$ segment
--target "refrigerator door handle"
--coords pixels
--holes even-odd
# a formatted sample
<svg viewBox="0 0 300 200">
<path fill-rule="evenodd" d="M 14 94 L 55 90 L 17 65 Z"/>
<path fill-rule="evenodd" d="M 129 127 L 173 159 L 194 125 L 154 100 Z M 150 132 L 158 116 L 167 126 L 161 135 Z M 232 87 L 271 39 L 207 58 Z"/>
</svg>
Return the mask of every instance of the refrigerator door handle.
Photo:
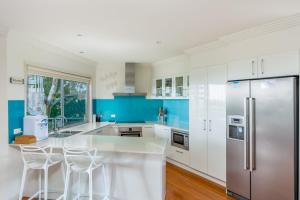
<svg viewBox="0 0 300 200">
<path fill-rule="evenodd" d="M 250 124 L 249 123 L 250 141 L 250 170 L 251 172 L 255 170 L 255 120 L 256 122 L 255 113 L 255 98 L 250 98 L 250 106 L 249 110 L 250 110 L 249 120 Z"/>
<path fill-rule="evenodd" d="M 206 131 L 206 120 L 204 118 L 203 123 L 203 131 Z"/>
<path fill-rule="evenodd" d="M 244 127 L 245 131 L 244 138 L 244 168 L 245 170 L 249 170 L 249 97 L 246 97 L 244 100 Z"/>
</svg>

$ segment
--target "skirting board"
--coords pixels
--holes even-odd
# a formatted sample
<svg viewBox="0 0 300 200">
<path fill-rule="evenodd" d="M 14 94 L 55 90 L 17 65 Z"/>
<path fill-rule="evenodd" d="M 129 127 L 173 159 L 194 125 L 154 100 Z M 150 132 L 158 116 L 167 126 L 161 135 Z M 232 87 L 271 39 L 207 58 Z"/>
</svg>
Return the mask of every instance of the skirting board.
<svg viewBox="0 0 300 200">
<path fill-rule="evenodd" d="M 188 171 L 204 178 L 208 180 L 218 184 L 224 187 L 226 187 L 226 182 L 223 181 L 215 178 L 206 174 L 193 169 L 188 166 L 171 159 L 167 158 L 167 162 L 168 162 L 175 165 Z"/>
</svg>

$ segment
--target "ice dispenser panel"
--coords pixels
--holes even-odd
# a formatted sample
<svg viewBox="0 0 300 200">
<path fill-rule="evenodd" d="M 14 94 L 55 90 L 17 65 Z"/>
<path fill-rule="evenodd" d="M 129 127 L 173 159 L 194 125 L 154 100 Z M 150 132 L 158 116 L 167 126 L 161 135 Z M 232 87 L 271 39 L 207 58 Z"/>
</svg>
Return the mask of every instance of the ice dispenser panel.
<svg viewBox="0 0 300 200">
<path fill-rule="evenodd" d="M 243 116 L 228 116 L 228 137 L 231 139 L 244 140 L 244 120 Z"/>
</svg>

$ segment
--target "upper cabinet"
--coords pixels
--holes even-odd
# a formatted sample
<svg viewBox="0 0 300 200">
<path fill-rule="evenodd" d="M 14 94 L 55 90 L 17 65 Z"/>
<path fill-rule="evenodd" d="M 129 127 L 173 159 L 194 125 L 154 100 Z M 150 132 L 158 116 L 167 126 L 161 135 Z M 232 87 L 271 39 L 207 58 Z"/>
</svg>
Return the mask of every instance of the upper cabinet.
<svg viewBox="0 0 300 200">
<path fill-rule="evenodd" d="M 258 78 L 273 77 L 293 75 L 299 75 L 299 51 L 293 51 L 289 52 L 274 54 L 260 56 L 247 59 L 230 62 L 228 65 L 228 80 L 232 80 L 253 79 Z"/>
<path fill-rule="evenodd" d="M 189 76 L 187 75 L 174 75 L 176 76 L 171 76 L 156 78 L 153 79 L 153 84 L 152 89 L 153 87 L 152 97 L 161 98 L 188 98 L 189 80 Z"/>
<path fill-rule="evenodd" d="M 228 65 L 228 80 L 236 80 L 247 79 L 256 78 L 257 76 L 257 58 L 248 58 L 250 59 L 239 60 L 231 62 Z"/>
<path fill-rule="evenodd" d="M 292 52 L 282 53 L 278 54 L 274 54 L 262 56 L 258 58 L 258 76 L 259 78 L 268 77 L 285 76 L 294 75 L 298 75 L 299 73 L 299 53 L 298 51 L 294 51 Z"/>
</svg>

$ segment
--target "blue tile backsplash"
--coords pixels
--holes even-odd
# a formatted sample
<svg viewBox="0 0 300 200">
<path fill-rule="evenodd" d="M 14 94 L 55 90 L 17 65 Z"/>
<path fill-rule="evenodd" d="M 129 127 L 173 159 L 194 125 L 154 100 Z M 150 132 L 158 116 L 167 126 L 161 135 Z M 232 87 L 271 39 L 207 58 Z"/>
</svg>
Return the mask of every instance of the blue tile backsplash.
<svg viewBox="0 0 300 200">
<path fill-rule="evenodd" d="M 13 141 L 15 136 L 14 133 L 14 129 L 19 128 L 21 128 L 23 131 L 23 119 L 25 110 L 24 107 L 24 100 L 9 100 L 8 103 L 8 119 L 9 141 L 7 142 L 12 143 Z"/>
<path fill-rule="evenodd" d="M 163 101 L 163 106 L 165 110 L 166 108 L 167 114 L 167 123 L 173 125 L 181 127 L 188 127 L 189 121 L 189 100 L 185 99 L 166 99 L 164 100 Z"/>
<path fill-rule="evenodd" d="M 153 121 L 157 120 L 157 118 L 159 107 L 163 107 L 163 101 L 161 100 L 145 99 L 145 97 L 115 97 L 115 99 L 96 99 L 93 104 L 94 106 L 94 113 L 103 115 L 101 121 L 109 121 L 113 120 L 120 121 Z M 116 115 L 115 119 L 111 118 L 112 113 Z"/>
<path fill-rule="evenodd" d="M 110 121 L 114 120 L 119 121 L 158 121 L 158 113 L 159 107 L 164 107 L 167 111 L 167 117 L 166 119 L 168 124 L 178 124 L 188 127 L 189 117 L 189 100 L 185 99 L 147 99 L 144 97 L 115 97 L 115 99 L 93 99 L 93 114 L 102 114 L 102 121 Z M 116 119 L 111 118 L 111 114 L 116 114 Z"/>
</svg>

